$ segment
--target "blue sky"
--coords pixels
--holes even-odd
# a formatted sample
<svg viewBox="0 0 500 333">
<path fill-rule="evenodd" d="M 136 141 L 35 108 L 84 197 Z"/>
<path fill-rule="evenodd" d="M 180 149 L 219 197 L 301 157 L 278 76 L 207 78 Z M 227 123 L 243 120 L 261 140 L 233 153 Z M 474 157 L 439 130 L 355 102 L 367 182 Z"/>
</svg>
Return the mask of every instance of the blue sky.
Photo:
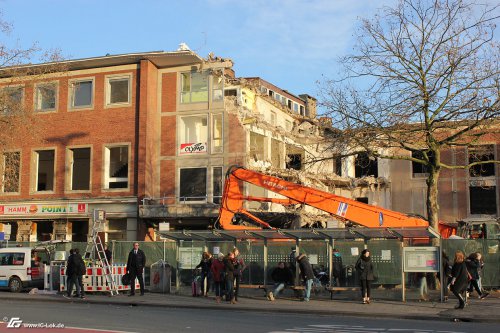
<svg viewBox="0 0 500 333">
<path fill-rule="evenodd" d="M 36 41 L 41 49 L 60 49 L 63 56 L 73 59 L 125 53 L 145 52 L 158 50 L 171 51 L 176 50 L 180 42 L 186 42 L 192 50 L 205 58 L 210 51 L 219 56 L 234 60 L 236 76 L 259 76 L 295 94 L 306 93 L 315 96 L 317 91 L 316 81 L 321 80 L 323 75 L 331 76 L 337 72 L 336 58 L 349 52 L 353 44 L 352 35 L 358 17 L 371 17 L 382 4 L 395 4 L 396 0 L 254 0 L 247 1 L 233 0 L 70 0 L 0 0 L 4 20 L 12 23 L 14 29 L 4 42 L 18 40 L 21 45 L 27 46 Z"/>
</svg>

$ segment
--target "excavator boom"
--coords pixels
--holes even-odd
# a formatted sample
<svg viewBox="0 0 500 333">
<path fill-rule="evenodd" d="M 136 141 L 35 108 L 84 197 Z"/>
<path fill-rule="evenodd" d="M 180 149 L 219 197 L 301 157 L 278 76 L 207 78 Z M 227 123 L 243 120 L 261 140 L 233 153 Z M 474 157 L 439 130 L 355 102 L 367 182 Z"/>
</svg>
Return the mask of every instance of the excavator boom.
<svg viewBox="0 0 500 333">
<path fill-rule="evenodd" d="M 284 205 L 301 204 L 308 205 L 329 213 L 337 218 L 367 227 L 429 227 L 426 220 L 379 207 L 362 203 L 357 201 L 305 186 L 237 166 L 232 166 L 227 170 L 219 216 L 219 223 L 222 228 L 228 230 L 241 230 L 271 228 L 269 224 L 256 217 L 244 209 L 244 201 L 274 202 Z M 243 195 L 243 186 L 245 182 L 279 194 L 288 199 L 248 197 Z M 253 225 L 240 225 L 238 220 L 241 215 L 251 220 Z"/>
</svg>

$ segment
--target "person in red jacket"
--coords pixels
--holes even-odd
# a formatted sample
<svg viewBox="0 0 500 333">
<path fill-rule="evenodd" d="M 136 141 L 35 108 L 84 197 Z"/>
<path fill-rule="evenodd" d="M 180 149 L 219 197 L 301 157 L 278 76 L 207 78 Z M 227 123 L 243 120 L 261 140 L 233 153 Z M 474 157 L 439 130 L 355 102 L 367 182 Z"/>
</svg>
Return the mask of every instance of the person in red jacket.
<svg viewBox="0 0 500 333">
<path fill-rule="evenodd" d="M 218 260 L 212 260 L 212 265 L 211 263 L 210 269 L 212 273 L 212 278 L 214 283 L 214 287 L 216 296 L 216 302 L 219 303 L 221 302 L 223 293 L 223 288 L 225 281 L 225 274 L 224 255 L 221 253 L 219 253 L 217 259 Z"/>
</svg>

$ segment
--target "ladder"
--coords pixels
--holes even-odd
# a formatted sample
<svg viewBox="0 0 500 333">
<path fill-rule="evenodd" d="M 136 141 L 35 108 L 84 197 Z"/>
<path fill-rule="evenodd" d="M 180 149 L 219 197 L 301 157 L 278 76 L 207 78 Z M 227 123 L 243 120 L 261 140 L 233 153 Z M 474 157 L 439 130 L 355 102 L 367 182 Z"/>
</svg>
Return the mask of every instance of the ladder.
<svg viewBox="0 0 500 333">
<path fill-rule="evenodd" d="M 119 294 L 116 284 L 113 280 L 112 273 L 112 267 L 110 265 L 106 256 L 104 246 L 100 237 L 99 234 L 100 231 L 104 230 L 105 216 L 105 212 L 101 210 L 94 210 L 93 222 L 91 238 L 90 242 L 87 243 L 85 254 L 85 259 L 90 253 L 90 258 L 93 263 L 99 263 L 103 270 L 103 274 L 105 277 L 107 284 L 109 288 L 110 296 L 114 296 Z"/>
</svg>

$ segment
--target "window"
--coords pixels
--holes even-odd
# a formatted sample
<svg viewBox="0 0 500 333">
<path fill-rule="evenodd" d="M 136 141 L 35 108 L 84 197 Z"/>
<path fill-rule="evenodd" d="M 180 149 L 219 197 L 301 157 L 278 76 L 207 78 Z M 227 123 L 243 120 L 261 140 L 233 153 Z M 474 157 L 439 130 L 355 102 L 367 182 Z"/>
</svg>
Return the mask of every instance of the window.
<svg viewBox="0 0 500 333">
<path fill-rule="evenodd" d="M 0 253 L 0 266 L 4 266 L 17 265 L 21 266 L 24 265 L 25 254 L 23 253 Z"/>
<path fill-rule="evenodd" d="M 277 93 L 276 92 L 274 96 L 275 100 L 278 100 L 276 101 L 281 102 L 281 95 Z"/>
<path fill-rule="evenodd" d="M 335 172 L 338 176 L 342 176 L 342 158 L 340 157 L 336 157 L 335 160 Z"/>
<path fill-rule="evenodd" d="M 293 103 L 293 109 L 294 113 L 298 113 L 299 111 L 299 105 L 297 103 Z"/>
<path fill-rule="evenodd" d="M 90 166 L 91 148 L 75 148 L 69 150 L 70 168 L 71 175 L 70 176 L 70 190 L 90 190 Z"/>
<path fill-rule="evenodd" d="M 494 152 L 494 145 L 482 145 L 482 146 L 469 147 L 469 163 L 489 161 L 495 159 Z M 495 176 L 495 163 L 489 163 L 483 164 L 475 165 L 469 168 L 469 173 L 470 177 L 486 177 Z"/>
<path fill-rule="evenodd" d="M 262 86 L 260 87 L 261 93 L 266 94 L 268 93 L 268 89 L 265 87 Z"/>
<path fill-rule="evenodd" d="M 221 203 L 223 184 L 222 167 L 213 167 L 213 171 L 212 175 L 213 175 L 212 179 L 213 187 L 213 203 L 217 204 Z"/>
<path fill-rule="evenodd" d="M 206 116 L 190 116 L 186 117 L 181 117 L 179 135 L 180 150 L 179 155 L 187 154 L 206 153 L 207 151 L 208 129 Z"/>
<path fill-rule="evenodd" d="M 105 178 L 104 183 L 105 189 L 124 189 L 128 188 L 129 164 L 129 147 L 125 145 L 126 146 L 114 146 L 105 148 Z"/>
<path fill-rule="evenodd" d="M 213 83 L 212 96 L 212 101 L 214 102 L 218 102 L 223 100 L 223 77 L 219 76 L 213 76 L 212 79 Z"/>
<path fill-rule="evenodd" d="M 228 89 L 224 91 L 224 95 L 229 97 L 230 96 L 237 97 L 237 90 L 235 89 Z"/>
<path fill-rule="evenodd" d="M 35 110 L 39 112 L 52 111 L 56 110 L 57 94 L 57 86 L 55 83 L 49 84 L 37 85 L 35 89 Z"/>
<path fill-rule="evenodd" d="M 268 95 L 272 97 L 274 96 L 274 92 L 272 90 L 268 90 Z"/>
<path fill-rule="evenodd" d="M 87 108 L 92 107 L 93 103 L 93 87 L 94 81 L 91 79 L 85 80 L 75 81 L 71 82 L 70 86 L 71 90 L 70 92 L 71 100 L 70 104 L 72 108 Z"/>
<path fill-rule="evenodd" d="M 300 115 L 302 115 L 302 117 L 305 113 L 305 111 L 304 106 L 300 105 Z"/>
<path fill-rule="evenodd" d="M 471 214 L 475 214 L 496 215 L 497 211 L 496 197 L 497 191 L 496 186 L 474 187 L 469 187 L 470 211 Z"/>
<path fill-rule="evenodd" d="M 180 169 L 180 194 L 179 194 L 181 202 L 190 201 L 202 201 L 206 200 L 207 192 L 207 168 L 187 168 L 185 169 Z"/>
<path fill-rule="evenodd" d="M 211 145 L 212 153 L 219 153 L 223 152 L 223 115 L 221 114 L 214 114 L 212 117 L 213 124 L 212 125 L 212 143 Z"/>
<path fill-rule="evenodd" d="M 271 125 L 276 126 L 276 116 L 277 118 L 276 112 L 271 111 L 270 116 L 271 114 Z"/>
<path fill-rule="evenodd" d="M 369 202 L 368 197 L 357 197 L 355 200 L 362 203 L 368 204 Z"/>
<path fill-rule="evenodd" d="M 131 86 L 130 82 L 131 80 L 129 75 L 124 77 L 106 77 L 106 105 L 124 105 L 130 104 Z"/>
<path fill-rule="evenodd" d="M 22 87 L 8 87 L 1 90 L 0 95 L 0 102 L 2 106 L 2 112 L 5 114 L 13 114 L 21 112 L 24 90 Z"/>
<path fill-rule="evenodd" d="M 181 103 L 185 103 L 208 102 L 208 77 L 206 72 L 201 73 L 197 72 L 190 72 L 188 73 L 182 73 L 181 78 L 182 82 L 181 83 L 182 90 L 181 95 Z"/>
<path fill-rule="evenodd" d="M 428 173 L 429 166 L 425 165 L 415 162 L 412 161 L 412 172 L 414 177 L 422 176 L 426 176 Z M 412 153 L 412 157 L 415 158 L 420 159 L 424 159 L 424 156 L 422 151 L 413 151 Z M 430 162 L 433 163 L 434 159 L 434 156 L 432 152 L 427 152 L 427 156 L 428 156 Z"/>
<path fill-rule="evenodd" d="M 291 100 L 287 100 L 287 107 L 290 109 L 292 109 L 292 104 L 293 104 Z"/>
<path fill-rule="evenodd" d="M 359 153 L 356 158 L 355 163 L 355 176 L 356 178 L 360 177 L 371 176 L 378 177 L 378 169 L 377 160 L 375 159 L 370 158 L 367 153 Z"/>
<path fill-rule="evenodd" d="M 300 154 L 288 154 L 287 156 L 286 169 L 290 169 L 301 170 L 302 168 L 302 155 Z"/>
<path fill-rule="evenodd" d="M 4 154 L 4 159 L 2 183 L 2 193 L 14 193 L 19 192 L 20 170 L 20 152 L 8 152 Z"/>
<path fill-rule="evenodd" d="M 55 154 L 55 150 L 41 150 L 35 152 L 36 156 L 37 169 L 36 178 L 36 191 L 54 191 L 54 182 Z"/>
</svg>

